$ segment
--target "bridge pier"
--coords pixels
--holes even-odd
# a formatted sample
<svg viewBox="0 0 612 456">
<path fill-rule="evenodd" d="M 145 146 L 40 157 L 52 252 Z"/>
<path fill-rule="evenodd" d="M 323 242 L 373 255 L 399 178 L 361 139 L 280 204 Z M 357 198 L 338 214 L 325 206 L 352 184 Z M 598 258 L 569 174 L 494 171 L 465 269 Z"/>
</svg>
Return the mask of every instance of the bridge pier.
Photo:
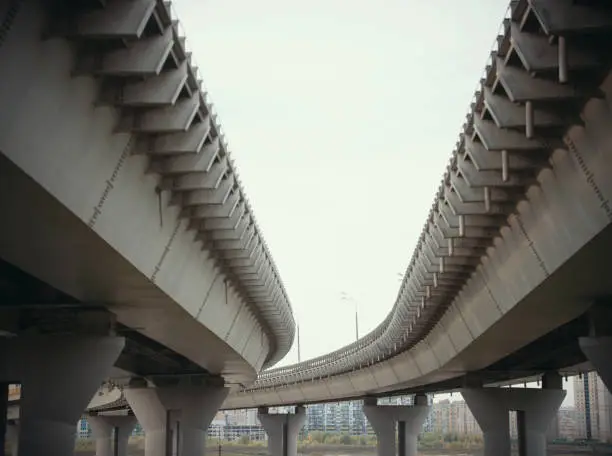
<svg viewBox="0 0 612 456">
<path fill-rule="evenodd" d="M 511 456 L 510 424 L 509 414 L 512 410 L 517 412 L 517 422 L 519 433 L 519 456 L 546 456 L 546 433 L 566 394 L 565 390 L 557 389 L 508 388 L 465 388 L 460 391 L 470 410 L 483 431 L 484 437 L 484 456 Z"/>
<path fill-rule="evenodd" d="M 260 408 L 258 412 L 258 417 L 268 437 L 268 452 L 270 456 L 297 456 L 297 443 L 298 435 L 306 420 L 305 408 L 301 406 L 297 406 L 294 414 L 270 414 L 266 407 Z"/>
<path fill-rule="evenodd" d="M 396 456 L 396 421 L 397 425 L 398 456 L 417 456 L 417 438 L 430 410 L 426 395 L 416 395 L 413 406 L 378 405 L 366 402 L 364 406 L 364 413 L 375 432 L 377 436 L 377 456 Z"/>
<path fill-rule="evenodd" d="M 96 456 L 127 456 L 128 440 L 137 422 L 136 416 L 131 415 L 99 415 L 95 416 L 88 416 L 87 421 L 92 431 L 93 436 L 96 441 Z"/>
<path fill-rule="evenodd" d="M 204 386 L 178 385 L 167 387 L 126 388 L 123 394 L 145 432 L 145 456 L 164 456 L 171 454 L 178 456 L 201 456 L 205 455 L 207 430 L 215 415 L 230 390 L 222 386 Z"/>
<path fill-rule="evenodd" d="M 101 383 L 106 378 L 124 346 L 124 339 L 120 337 L 106 336 L 52 336 L 26 335 L 0 339 L 0 381 L 21 383 L 22 393 L 20 405 L 19 436 L 16 440 L 20 456 L 36 456 L 44 454 L 50 456 L 65 456 L 72 455 L 74 451 L 76 425 L 84 410 Z M 4 437 L 0 443 L 4 445 Z"/>
<path fill-rule="evenodd" d="M 612 336 L 602 336 L 600 337 L 583 337 L 579 338 L 579 344 L 582 351 L 593 366 L 602 380 L 609 392 L 612 392 L 612 365 L 610 362 L 610 353 L 612 353 Z"/>
</svg>

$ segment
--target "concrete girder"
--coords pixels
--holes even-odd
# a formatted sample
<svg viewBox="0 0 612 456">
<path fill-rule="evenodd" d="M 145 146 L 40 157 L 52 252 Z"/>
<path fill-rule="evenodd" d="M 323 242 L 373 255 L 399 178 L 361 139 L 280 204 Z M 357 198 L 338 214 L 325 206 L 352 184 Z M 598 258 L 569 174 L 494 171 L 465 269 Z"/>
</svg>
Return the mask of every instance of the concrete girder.
<svg viewBox="0 0 612 456">
<path fill-rule="evenodd" d="M 170 188 L 174 190 L 191 190 L 201 188 L 213 188 L 219 185 L 219 182 L 228 170 L 227 157 L 223 157 L 216 161 L 217 156 L 208 154 L 203 150 L 198 154 L 193 154 L 160 158 L 152 160 L 149 169 L 150 171 L 155 172 L 164 176 L 162 187 L 166 188 Z"/>
<path fill-rule="evenodd" d="M 229 217 L 236 208 L 238 204 L 242 199 L 240 194 L 238 191 L 234 191 L 220 204 L 204 204 L 183 208 L 187 217 L 194 219 L 225 218 Z"/>
<path fill-rule="evenodd" d="M 150 77 L 143 80 L 120 83 L 113 81 L 103 86 L 99 103 L 109 104 L 120 107 L 154 107 L 171 105 L 175 104 L 187 80 L 187 62 L 182 62 L 177 69 L 173 69 L 162 71 L 157 77 Z"/>
<path fill-rule="evenodd" d="M 98 76 L 154 76 L 159 75 L 174 43 L 172 27 L 168 27 L 162 35 L 156 35 L 129 43 L 128 47 L 110 51 L 103 54 L 89 53 L 78 60 L 75 71 L 78 74 L 92 74 Z"/>
<path fill-rule="evenodd" d="M 444 273 L 457 274 L 459 275 L 465 272 L 477 264 L 479 259 L 482 254 L 484 249 L 480 249 L 471 251 L 469 255 L 446 257 L 437 257 L 437 261 L 430 257 L 424 257 L 422 260 L 426 266 L 426 269 L 430 272 L 440 272 L 440 263 L 444 263 Z"/>
<path fill-rule="evenodd" d="M 465 152 L 470 158 L 477 171 L 491 171 L 495 170 L 502 171 L 504 166 L 500 152 L 487 150 L 481 142 L 475 141 L 464 135 L 464 140 L 463 145 Z M 528 153 L 530 152 L 523 153 L 514 151 L 507 154 L 507 166 L 509 170 L 521 170 L 537 168 L 543 165 L 546 161 L 538 154 Z M 508 102 L 513 106 L 517 105 Z"/>
<path fill-rule="evenodd" d="M 533 77 L 523 69 L 507 65 L 498 58 L 496 66 L 497 70 L 497 77 L 511 101 L 515 102 L 540 101 L 570 100 L 579 97 L 580 93 L 572 86 L 560 84 L 551 80 Z"/>
<path fill-rule="evenodd" d="M 518 104 L 514 103 L 504 96 L 500 95 L 494 93 L 491 88 L 484 86 L 483 91 L 484 103 L 486 108 L 496 125 L 500 128 L 525 128 L 527 123 L 526 107 Z M 536 128 L 543 128 L 560 127 L 565 123 L 563 118 L 555 113 L 538 107 L 533 109 L 533 123 Z"/>
<path fill-rule="evenodd" d="M 428 223 L 428 229 L 432 240 L 435 244 L 438 250 L 445 252 L 444 256 L 462 256 L 457 253 L 463 248 L 470 249 L 481 247 L 481 241 L 469 238 L 450 238 L 446 236 L 439 225 L 433 220 Z"/>
<path fill-rule="evenodd" d="M 572 0 L 529 0 L 530 7 L 540 24 L 545 33 L 549 35 L 564 35 L 579 32 L 592 32 L 605 31 L 612 27 L 612 16 L 609 10 L 604 8 L 597 8 L 597 5 L 582 5 Z"/>
<path fill-rule="evenodd" d="M 262 324 L 271 337 L 278 333 L 278 344 L 284 347 L 292 333 L 284 327 L 291 318 L 286 309 L 287 300 L 273 263 L 260 237 L 248 204 L 244 197 L 233 164 L 229 162 L 227 147 L 211 105 L 202 92 L 197 68 L 192 65 L 190 53 L 185 51 L 185 38 L 179 35 L 178 21 L 172 19 L 168 3 L 159 0 L 118 0 L 101 6 L 100 10 L 92 11 L 89 5 L 83 8 L 92 12 L 74 11 L 70 20 L 53 25 L 55 29 L 63 28 L 62 33 L 80 42 L 74 74 L 85 73 L 89 76 L 100 76 L 98 104 L 104 103 L 117 110 L 120 120 L 116 132 L 132 133 L 136 143 L 133 153 L 153 155 L 149 171 L 163 176 L 156 190 L 172 190 L 170 204 L 181 205 L 179 217 L 189 218 L 189 228 L 196 230 L 195 240 L 205 249 L 227 276 L 230 285 L 246 297 L 251 280 L 258 283 L 265 279 L 265 286 L 278 288 L 265 293 L 275 295 L 274 304 L 281 306 L 273 319 L 263 317 Z M 248 303 L 256 316 L 261 313 L 257 301 Z M 232 260 L 241 261 L 242 269 L 232 270 Z M 266 364 L 276 359 L 262 359 Z M 245 276 L 244 284 L 237 273 Z M 262 276 L 255 279 L 252 272 Z"/>
<path fill-rule="evenodd" d="M 534 179 L 528 178 L 525 174 L 516 172 L 512 173 L 508 172 L 507 178 L 503 180 L 503 171 L 492 170 L 482 171 L 477 170 L 471 161 L 463 159 L 460 155 L 457 159 L 457 169 L 461 174 L 467 184 L 471 187 L 487 187 L 491 188 L 498 187 L 524 187 L 529 185 Z M 487 196 L 483 193 L 483 201 L 486 201 Z"/>
<path fill-rule="evenodd" d="M 241 250 L 234 250 L 236 249 L 222 251 L 218 254 L 225 260 L 238 259 L 251 258 L 254 252 L 256 247 L 260 244 L 259 236 L 254 236 L 247 245 L 247 247 Z"/>
<path fill-rule="evenodd" d="M 473 202 L 485 202 L 485 195 L 482 188 L 471 187 L 464 177 L 459 176 L 455 173 L 451 173 L 450 180 L 450 184 L 458 196 L 459 200 L 464 203 Z M 489 193 L 490 201 L 493 203 L 502 203 L 512 201 L 514 200 L 514 193 L 511 188 L 491 187 Z"/>
<path fill-rule="evenodd" d="M 258 268 L 260 262 L 268 260 L 261 245 L 262 244 L 257 244 L 249 257 L 228 259 L 226 261 L 233 269 L 238 271 L 242 268 Z"/>
<path fill-rule="evenodd" d="M 257 235 L 254 225 L 250 224 L 245 231 L 240 239 L 232 240 L 226 240 L 216 241 L 215 244 L 216 249 L 221 250 L 245 250 L 248 244 L 252 237 Z"/>
<path fill-rule="evenodd" d="M 429 263 L 430 267 L 434 269 L 429 272 L 440 272 L 440 263 L 443 263 L 444 268 L 444 272 L 449 272 L 448 267 L 455 265 L 464 264 L 465 261 L 469 261 L 473 257 L 480 257 L 484 248 L 479 247 L 471 249 L 459 249 L 461 252 L 454 251 L 452 257 L 445 257 L 446 255 L 439 253 L 442 249 L 435 248 L 435 243 L 433 239 L 427 239 L 423 251 L 424 257 Z"/>
<path fill-rule="evenodd" d="M 176 200 L 186 206 L 213 205 L 221 205 L 226 202 L 230 194 L 235 188 L 235 177 L 232 175 L 226 174 L 219 184 L 217 188 L 201 189 L 177 193 L 172 195 L 178 199 Z"/>
<path fill-rule="evenodd" d="M 176 170 L 185 174 L 174 177 L 165 177 L 160 184 L 161 188 L 168 189 L 178 192 L 186 192 L 204 190 L 214 191 L 216 189 L 220 188 L 224 181 L 231 180 L 227 161 L 225 157 L 212 165 L 212 169 L 208 171 L 195 169 L 187 174 L 184 170 L 178 169 Z M 200 167 L 205 168 L 207 164 L 207 157 L 204 162 Z M 201 204 L 210 204 L 205 202 Z"/>
<path fill-rule="evenodd" d="M 242 277 L 246 279 L 252 278 L 254 274 L 255 275 L 263 275 L 268 272 L 273 272 L 267 263 L 267 262 L 263 261 L 263 257 L 261 257 L 261 261 L 259 261 L 252 265 L 248 267 L 238 268 L 234 268 L 234 272 Z"/>
<path fill-rule="evenodd" d="M 196 154 L 200 152 L 204 145 L 210 133 L 211 129 L 210 119 L 208 116 L 204 121 L 192 124 L 188 130 L 173 133 L 158 135 L 152 138 L 148 137 L 141 142 L 145 143 L 144 147 L 138 148 L 147 153 L 153 155 L 171 155 Z M 216 143 L 218 149 L 218 139 L 216 138 L 212 141 L 212 145 Z"/>
<path fill-rule="evenodd" d="M 535 151 L 547 149 L 547 144 L 543 141 L 536 139 L 530 139 L 526 137 L 524 133 L 508 129 L 499 128 L 493 121 L 484 120 L 476 116 L 474 119 L 474 129 L 476 133 L 481 140 L 485 148 L 489 151 Z"/>
<path fill-rule="evenodd" d="M 459 227 L 450 226 L 444 217 L 440 216 L 437 223 L 445 238 L 461 238 L 465 237 L 472 238 L 489 239 L 495 237 L 499 231 L 497 228 L 489 227 L 475 227 L 471 226 L 465 228 L 464 233 L 460 233 Z"/>
<path fill-rule="evenodd" d="M 466 228 L 475 227 L 496 227 L 505 221 L 506 216 L 488 215 L 454 215 L 449 205 L 439 201 L 438 204 L 438 209 L 441 215 L 451 227 L 456 227 L 460 228 L 462 226 Z"/>
<path fill-rule="evenodd" d="M 511 40 L 513 48 L 526 70 L 530 72 L 557 71 L 559 67 L 559 50 L 558 43 L 551 43 L 546 35 L 526 32 L 521 30 L 519 25 L 515 21 L 511 25 Z M 589 69 L 599 67 L 601 63 L 598 57 L 587 50 L 578 48 L 569 40 L 566 47 L 567 59 L 571 64 L 571 69 Z"/>
<path fill-rule="evenodd" d="M 241 274 L 241 279 L 245 285 L 269 285 L 274 279 L 274 274 L 272 270 L 268 266 L 264 264 L 260 268 L 256 273 Z"/>
<path fill-rule="evenodd" d="M 236 266 L 233 264 L 229 265 L 232 269 L 237 275 L 242 276 L 246 274 L 255 273 L 259 273 L 260 270 L 265 261 L 264 256 L 259 256 L 250 264 L 243 266 Z"/>
<path fill-rule="evenodd" d="M 160 108 L 148 109 L 143 111 L 135 110 L 125 111 L 120 123 L 119 131 L 130 131 L 138 133 L 171 133 L 188 131 L 200 107 L 200 99 L 198 95 L 194 94 L 189 98 L 179 99 L 175 105 Z"/>
<path fill-rule="evenodd" d="M 128 2 L 114 2 L 111 7 L 95 10 L 81 15 L 75 23 L 69 26 L 67 36 L 72 37 L 91 39 L 111 39 L 115 38 L 128 40 L 140 38 L 156 6 L 156 0 L 136 0 Z"/>
<path fill-rule="evenodd" d="M 252 225 L 252 219 L 248 213 L 242 216 L 237 225 L 234 229 L 214 230 L 209 231 L 208 235 L 210 239 L 214 241 L 221 240 L 233 240 L 242 239 L 246 233 L 248 226 Z"/>
<path fill-rule="evenodd" d="M 487 207 L 484 202 L 462 202 L 456 192 L 452 190 L 453 189 L 446 186 L 444 196 L 447 203 L 455 215 L 485 215 L 490 214 L 495 215 L 506 214 L 512 211 L 514 205 L 506 203 L 493 203 L 489 202 L 489 206 Z"/>
<path fill-rule="evenodd" d="M 246 212 L 246 204 L 242 201 L 239 202 L 234 211 L 225 218 L 219 218 L 205 219 L 199 223 L 199 230 L 209 231 L 222 230 L 234 230 L 238 226 Z"/>
<path fill-rule="evenodd" d="M 261 286 L 269 290 L 277 285 L 274 274 L 271 272 L 265 272 L 263 276 L 259 277 L 251 277 L 241 278 L 244 282 L 245 286 L 249 287 L 249 288 Z M 277 312 L 275 308 L 270 312 Z M 275 297 L 275 302 L 279 298 Z"/>
</svg>

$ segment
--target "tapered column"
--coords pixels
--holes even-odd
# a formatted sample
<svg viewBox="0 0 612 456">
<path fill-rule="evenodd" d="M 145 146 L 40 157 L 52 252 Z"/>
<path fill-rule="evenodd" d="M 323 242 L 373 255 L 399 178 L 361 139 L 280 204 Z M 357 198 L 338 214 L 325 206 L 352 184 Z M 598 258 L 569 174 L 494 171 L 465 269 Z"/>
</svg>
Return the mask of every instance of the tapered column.
<svg viewBox="0 0 612 456">
<path fill-rule="evenodd" d="M 170 387 L 128 388 L 124 390 L 125 398 L 134 412 L 145 433 L 145 456 L 165 456 L 170 453 L 179 456 L 204 456 L 206 447 L 206 436 L 207 430 L 216 413 L 230 390 L 224 387 L 179 385 Z"/>
<path fill-rule="evenodd" d="M 137 422 L 136 417 L 129 415 L 107 415 L 105 416 L 100 415 L 96 416 L 91 416 L 87 417 L 87 421 L 92 431 L 92 435 L 96 442 L 96 456 L 127 456 L 128 442 L 131 434 Z"/>
<path fill-rule="evenodd" d="M 124 345 L 124 338 L 109 336 L 74 336 L 20 336 L 9 339 L 0 339 L 0 380 L 20 382 L 22 387 L 18 446 L 20 456 L 73 456 L 76 435 L 75 428 L 84 410 L 100 385 L 109 374 Z"/>
<path fill-rule="evenodd" d="M 267 408 L 261 408 L 258 413 L 258 418 L 268 437 L 268 451 L 271 456 L 297 456 L 297 442 L 299 433 L 303 426 L 306 420 L 305 408 L 297 406 L 294 414 L 269 414 Z"/>
<path fill-rule="evenodd" d="M 377 456 L 394 456 L 396 452 L 396 422 L 397 426 L 398 440 L 397 444 L 399 456 L 416 456 L 418 436 L 430 411 L 426 395 L 416 395 L 415 400 L 415 405 L 409 406 L 377 405 L 372 402 L 364 404 L 364 412 L 369 422 L 377 435 Z"/>
<path fill-rule="evenodd" d="M 597 373 L 602 380 L 609 392 L 612 392 L 612 337 L 608 336 L 603 336 L 599 337 L 583 337 L 579 338 L 579 344 L 582 351 L 594 367 Z"/>
<path fill-rule="evenodd" d="M 553 417 L 558 410 L 566 394 L 565 390 L 547 389 L 507 388 L 480 388 L 476 389 L 460 389 L 462 395 L 484 434 L 484 456 L 510 456 L 511 452 L 509 425 L 509 411 L 516 411 L 520 421 L 520 425 L 524 430 L 524 435 L 519 436 L 519 440 L 524 443 L 525 456 L 546 456 L 546 433 Z"/>
</svg>

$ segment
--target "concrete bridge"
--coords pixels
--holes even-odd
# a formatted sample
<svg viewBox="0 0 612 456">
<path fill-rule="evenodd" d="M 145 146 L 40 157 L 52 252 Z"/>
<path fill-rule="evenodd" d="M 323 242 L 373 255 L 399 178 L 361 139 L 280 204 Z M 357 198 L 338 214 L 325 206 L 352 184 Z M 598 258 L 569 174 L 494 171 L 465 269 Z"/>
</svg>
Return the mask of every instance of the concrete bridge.
<svg viewBox="0 0 612 456">
<path fill-rule="evenodd" d="M 366 398 L 366 413 L 378 436 L 380 456 L 416 454 L 416 435 L 427 409 L 423 393 L 460 389 L 485 434 L 485 455 L 510 455 L 508 411 L 518 411 L 521 455 L 545 455 L 545 433 L 564 396 L 559 373 L 596 369 L 610 388 L 612 376 L 607 356 L 612 344 L 609 298 L 612 237 L 610 126 L 612 7 L 604 1 L 512 0 L 390 315 L 372 332 L 355 343 L 316 359 L 254 375 L 281 358 L 293 339 L 293 320 L 282 285 L 257 227 L 210 105 L 200 92 L 195 71 L 165 3 L 121 0 L 107 3 L 11 3 L 6 10 L 0 60 L 17 62 L 0 77 L 1 173 L 0 204 L 8 220 L 1 228 L 0 255 L 15 277 L 25 273 L 39 295 L 6 309 L 6 334 L 15 336 L 3 340 L 4 381 L 20 380 L 24 389 L 18 451 L 33 455 L 61 433 L 60 454 L 69 453 L 68 424 L 80 414 L 101 378 L 122 387 L 122 395 L 88 408 L 101 445 L 129 429 L 103 414 L 129 407 L 146 430 L 146 456 L 203 454 L 205 429 L 218 408 L 260 407 L 260 418 L 269 435 L 272 455 L 296 454 L 296 435 L 304 420 L 303 404 L 351 398 Z M 44 410 L 48 395 L 27 403 L 25 391 L 43 388 L 18 361 L 25 359 L 45 366 L 43 378 L 57 378 L 58 372 L 73 372 L 62 380 L 62 396 L 76 397 L 70 414 L 59 418 L 28 415 L 27 410 Z M 543 389 L 503 390 L 490 384 L 535 375 L 544 377 Z M 375 397 L 401 392 L 415 394 L 414 407 L 404 408 L 378 406 Z M 266 407 L 297 404 L 295 415 L 273 415 Z M 26 440 L 26 428 L 50 429 Z M 40 223 L 32 223 L 30 208 L 37 208 Z M 61 359 L 43 362 L 61 352 Z"/>
<path fill-rule="evenodd" d="M 20 454 L 70 454 L 74 443 L 74 425 L 101 383 L 124 384 L 143 377 L 159 385 L 184 384 L 209 388 L 221 403 L 229 388 L 252 384 L 260 370 L 273 365 L 287 353 L 293 341 L 295 324 L 287 296 L 241 183 L 224 134 L 170 3 L 159 0 L 75 1 L 12 0 L 0 2 L 0 203 L 2 214 L 0 229 L 0 382 L 22 384 Z"/>
</svg>

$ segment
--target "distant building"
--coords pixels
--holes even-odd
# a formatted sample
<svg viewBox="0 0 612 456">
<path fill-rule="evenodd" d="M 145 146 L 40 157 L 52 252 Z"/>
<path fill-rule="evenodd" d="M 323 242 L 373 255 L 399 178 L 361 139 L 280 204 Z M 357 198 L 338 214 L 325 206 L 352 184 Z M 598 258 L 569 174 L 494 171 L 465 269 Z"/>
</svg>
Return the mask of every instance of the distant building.
<svg viewBox="0 0 612 456">
<path fill-rule="evenodd" d="M 574 399 L 576 411 L 576 433 L 578 438 L 591 438 L 597 440 L 608 442 L 612 442 L 612 396 L 609 392 L 596 372 L 587 373 L 589 374 L 574 377 Z"/>
<path fill-rule="evenodd" d="M 579 437 L 577 427 L 577 412 L 575 407 L 561 407 L 558 413 L 558 425 L 559 437 L 564 439 L 573 440 Z"/>
</svg>

